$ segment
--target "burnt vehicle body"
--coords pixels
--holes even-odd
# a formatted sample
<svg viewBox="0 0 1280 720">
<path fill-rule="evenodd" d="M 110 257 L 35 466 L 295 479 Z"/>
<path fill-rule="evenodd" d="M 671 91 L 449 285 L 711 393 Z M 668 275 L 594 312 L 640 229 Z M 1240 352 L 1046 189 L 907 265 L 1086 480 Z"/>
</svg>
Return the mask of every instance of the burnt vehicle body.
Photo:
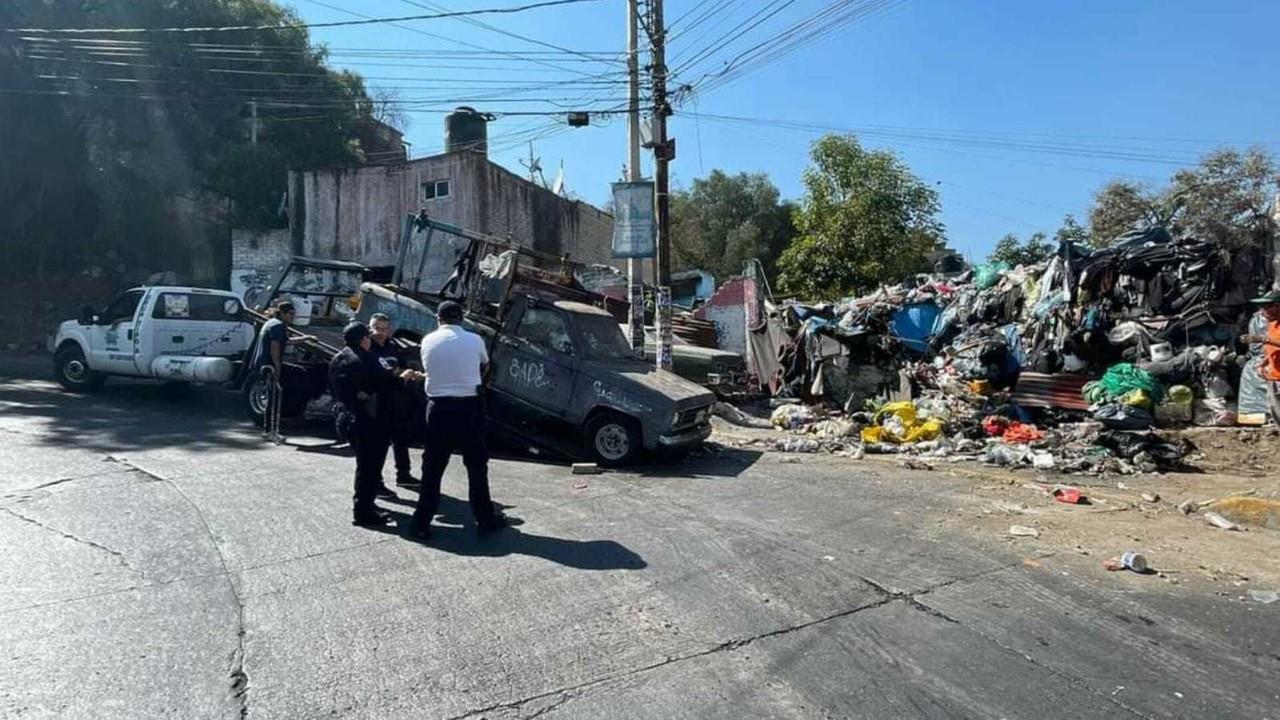
<svg viewBox="0 0 1280 720">
<path fill-rule="evenodd" d="M 565 261 L 421 217 L 407 219 L 395 284 L 363 284 L 357 319 L 367 321 L 375 312 L 389 315 L 400 339 L 416 341 L 436 328 L 435 309 L 445 298 L 461 301 L 467 312 L 464 326 L 485 338 L 491 361 L 486 382 L 488 415 L 493 425 L 516 436 L 531 438 L 564 454 L 588 457 L 604 465 L 624 465 L 652 453 L 677 455 L 701 443 L 711 432 L 709 417 L 715 396 L 705 388 L 643 361 L 631 350 L 604 297 L 575 286 Z M 436 233 L 465 241 L 442 253 L 428 244 Z M 432 271 L 427 260 L 433 255 L 452 263 L 453 272 Z M 423 277 L 442 279 L 445 286 L 436 293 L 423 290 Z"/>
</svg>

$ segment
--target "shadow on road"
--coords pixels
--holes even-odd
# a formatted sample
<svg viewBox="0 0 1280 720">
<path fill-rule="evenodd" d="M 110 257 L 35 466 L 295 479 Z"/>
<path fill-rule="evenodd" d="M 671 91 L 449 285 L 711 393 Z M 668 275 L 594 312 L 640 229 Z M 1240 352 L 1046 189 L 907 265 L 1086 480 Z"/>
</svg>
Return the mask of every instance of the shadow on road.
<svg viewBox="0 0 1280 720">
<path fill-rule="evenodd" d="M 108 385 L 92 396 L 67 393 L 55 385 L 21 380 L 0 380 L 0 417 L 21 417 L 42 422 L 39 442 L 56 447 L 70 446 L 104 452 L 175 446 L 198 450 L 203 448 L 262 449 L 269 447 L 239 413 L 238 396 L 212 388 L 176 387 L 153 383 L 122 382 Z"/>
<path fill-rule="evenodd" d="M 466 502 L 442 494 L 439 514 L 432 528 L 432 538 L 425 543 L 406 538 L 406 542 L 412 542 L 442 552 L 471 557 L 499 557 L 511 555 L 524 555 L 541 558 L 564 566 L 582 570 L 638 570 L 648 565 L 637 553 L 612 540 L 578 541 L 528 533 L 514 527 L 486 535 L 478 535 L 471 520 L 470 509 Z M 409 513 L 392 510 L 388 513 L 396 519 L 396 526 L 369 529 L 378 533 L 406 535 L 411 518 Z M 510 507 L 495 502 L 500 509 Z M 395 504 L 409 505 L 403 500 Z"/>
<path fill-rule="evenodd" d="M 714 450 L 696 451 L 688 457 L 680 460 L 661 461 L 629 469 L 643 477 L 720 478 L 736 478 L 754 465 L 764 453 L 758 450 L 712 446 Z"/>
</svg>

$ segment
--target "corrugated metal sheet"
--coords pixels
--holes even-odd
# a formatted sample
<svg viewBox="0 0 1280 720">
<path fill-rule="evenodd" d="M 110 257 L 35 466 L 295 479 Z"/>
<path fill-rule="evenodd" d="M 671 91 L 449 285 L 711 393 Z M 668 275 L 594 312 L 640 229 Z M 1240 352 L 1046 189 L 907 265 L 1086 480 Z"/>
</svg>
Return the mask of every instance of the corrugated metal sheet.
<svg viewBox="0 0 1280 720">
<path fill-rule="evenodd" d="M 1020 376 L 1016 389 L 1011 398 L 1017 404 L 1029 407 L 1037 407 L 1079 410 L 1087 410 L 1089 406 L 1081 394 L 1082 386 L 1091 379 L 1085 375 L 1067 374 L 1049 374 L 1024 371 Z"/>
</svg>

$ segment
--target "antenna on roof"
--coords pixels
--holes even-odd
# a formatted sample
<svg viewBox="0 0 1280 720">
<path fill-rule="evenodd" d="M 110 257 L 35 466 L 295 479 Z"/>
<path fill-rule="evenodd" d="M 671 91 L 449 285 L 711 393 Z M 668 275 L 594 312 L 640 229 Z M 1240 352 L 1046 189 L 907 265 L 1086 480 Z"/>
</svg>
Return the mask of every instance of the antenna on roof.
<svg viewBox="0 0 1280 720">
<path fill-rule="evenodd" d="M 528 172 L 528 180 L 532 183 L 538 183 L 540 179 L 543 187 L 547 185 L 540 162 L 540 157 L 534 155 L 532 140 L 529 144 L 529 155 L 528 160 L 519 160 L 520 164 L 526 168 Z"/>
</svg>

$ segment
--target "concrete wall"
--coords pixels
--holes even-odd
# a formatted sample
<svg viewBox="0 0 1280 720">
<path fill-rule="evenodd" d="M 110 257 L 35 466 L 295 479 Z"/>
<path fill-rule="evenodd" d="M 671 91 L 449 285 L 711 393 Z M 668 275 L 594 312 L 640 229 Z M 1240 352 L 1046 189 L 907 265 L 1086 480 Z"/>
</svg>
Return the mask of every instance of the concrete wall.
<svg viewBox="0 0 1280 720">
<path fill-rule="evenodd" d="M 585 203 L 564 199 L 506 170 L 476 153 L 458 152 L 424 158 L 397 165 L 291 172 L 290 186 L 295 197 L 291 199 L 292 242 L 303 255 L 356 261 L 371 266 L 395 264 L 403 216 L 424 209 L 437 220 L 499 236 L 553 254 L 569 253 L 578 262 L 609 262 L 612 216 Z M 423 200 L 421 183 L 448 179 L 451 191 L 448 197 Z"/>
<path fill-rule="evenodd" d="M 705 305 L 693 312 L 695 317 L 713 322 L 716 327 L 719 348 L 746 355 L 747 346 L 747 314 L 746 301 L 748 293 L 748 286 L 753 286 L 753 281 L 742 277 L 735 277 L 727 281 L 715 292 Z M 754 296 L 754 287 L 750 292 Z"/>
<path fill-rule="evenodd" d="M 300 254 L 323 258 L 350 260 L 373 266 L 394 264 L 397 256 L 401 226 L 404 216 L 424 208 L 434 217 L 445 222 L 466 225 L 467 200 L 457 184 L 463 173 L 463 156 L 454 154 L 421 159 L 406 164 L 292 172 L 290 187 L 302 195 L 299 202 L 292 203 L 291 224 L 302 227 L 301 237 L 294 236 Z M 421 182 L 446 179 L 453 184 L 449 197 L 422 202 L 420 194 Z"/>
</svg>

